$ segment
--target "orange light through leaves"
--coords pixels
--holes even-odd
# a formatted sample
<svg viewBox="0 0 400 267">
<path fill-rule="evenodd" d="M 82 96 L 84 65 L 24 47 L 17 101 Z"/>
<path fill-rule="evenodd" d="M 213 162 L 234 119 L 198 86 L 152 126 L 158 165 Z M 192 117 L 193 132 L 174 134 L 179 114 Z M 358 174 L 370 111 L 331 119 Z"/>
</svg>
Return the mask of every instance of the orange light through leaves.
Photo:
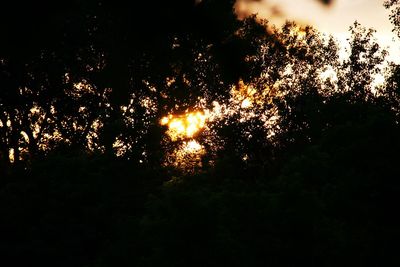
<svg viewBox="0 0 400 267">
<path fill-rule="evenodd" d="M 199 111 L 197 112 L 187 113 L 180 116 L 176 116 L 170 115 L 162 118 L 160 122 L 161 125 L 167 125 L 168 127 L 167 133 L 170 138 L 174 141 L 180 139 L 191 138 L 195 136 L 205 125 L 208 116 L 204 113 Z"/>
</svg>

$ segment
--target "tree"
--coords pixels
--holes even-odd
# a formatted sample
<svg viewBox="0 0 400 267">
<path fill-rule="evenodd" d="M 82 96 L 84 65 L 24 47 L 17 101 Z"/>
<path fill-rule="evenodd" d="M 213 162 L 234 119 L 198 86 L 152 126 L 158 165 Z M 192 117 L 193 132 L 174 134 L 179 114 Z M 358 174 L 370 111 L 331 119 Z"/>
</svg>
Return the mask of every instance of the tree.
<svg viewBox="0 0 400 267">
<path fill-rule="evenodd" d="M 391 13 L 389 17 L 389 18 L 393 25 L 394 26 L 393 31 L 393 32 L 397 33 L 398 37 L 400 37 L 400 1 L 396 0 L 388 0 L 384 2 L 384 4 L 385 8 L 390 9 Z"/>
</svg>

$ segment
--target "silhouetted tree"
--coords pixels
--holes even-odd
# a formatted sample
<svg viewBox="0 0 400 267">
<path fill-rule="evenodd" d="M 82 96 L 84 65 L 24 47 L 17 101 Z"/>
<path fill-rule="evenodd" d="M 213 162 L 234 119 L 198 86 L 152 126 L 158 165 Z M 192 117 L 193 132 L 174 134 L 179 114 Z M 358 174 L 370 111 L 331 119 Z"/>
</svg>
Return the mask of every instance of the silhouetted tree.
<svg viewBox="0 0 400 267">
<path fill-rule="evenodd" d="M 400 191 L 398 162 L 399 140 L 399 66 L 391 62 L 383 69 L 386 53 L 375 40 L 373 30 L 367 30 L 357 23 L 350 27 L 349 57 L 341 61 L 338 45 L 333 37 L 325 37 L 311 27 L 302 27 L 289 21 L 279 29 L 254 16 L 239 21 L 233 9 L 234 0 L 141 1 L 136 3 L 88 0 L 51 3 L 11 3 L 0 19 L 2 39 L 0 46 L 0 227 L 3 231 L 0 244 L 3 262 L 13 261 L 15 265 L 100 266 L 130 265 L 139 266 L 290 266 L 299 265 L 322 266 L 380 266 L 396 260 L 399 220 L 394 216 Z M 162 116 L 208 109 L 212 114 L 205 128 L 194 137 L 204 148 L 203 153 L 193 157 L 197 164 L 166 164 L 165 159 L 190 139 L 171 140 L 166 135 L 166 126 L 159 125 Z M 392 19 L 397 32 L 397 1 L 388 1 L 385 6 L 393 8 Z M 374 83 L 375 74 L 385 75 L 385 84 L 377 88 Z M 188 167 L 189 172 L 172 166 Z M 14 23 L 17 13 L 21 24 Z"/>
<path fill-rule="evenodd" d="M 384 6 L 391 11 L 391 13 L 389 17 L 394 27 L 393 31 L 400 37 L 400 2 L 397 0 L 386 0 L 388 1 L 384 1 Z"/>
</svg>

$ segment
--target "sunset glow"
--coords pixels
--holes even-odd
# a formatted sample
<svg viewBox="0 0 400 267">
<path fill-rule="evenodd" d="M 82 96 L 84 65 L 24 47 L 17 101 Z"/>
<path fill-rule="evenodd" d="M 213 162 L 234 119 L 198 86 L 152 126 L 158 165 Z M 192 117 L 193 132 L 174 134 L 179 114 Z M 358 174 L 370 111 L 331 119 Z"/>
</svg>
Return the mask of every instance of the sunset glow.
<svg viewBox="0 0 400 267">
<path fill-rule="evenodd" d="M 201 145 L 196 141 L 194 140 L 190 140 L 189 142 L 185 142 L 184 145 L 185 150 L 188 152 L 197 152 L 202 150 L 203 149 Z"/>
<path fill-rule="evenodd" d="M 174 141 L 180 139 L 191 138 L 195 136 L 205 125 L 207 118 L 207 114 L 203 112 L 197 111 L 198 112 L 187 113 L 183 115 L 171 115 L 163 117 L 160 121 L 160 124 L 168 126 L 167 135 Z"/>
<path fill-rule="evenodd" d="M 283 25 L 287 21 L 294 21 L 300 26 L 311 25 L 319 31 L 327 34 L 331 34 L 338 39 L 341 45 L 345 46 L 350 35 L 348 31 L 350 25 L 357 21 L 367 28 L 373 28 L 377 30 L 376 36 L 380 45 L 387 47 L 390 53 L 389 58 L 397 63 L 400 59 L 400 51 L 398 48 L 399 42 L 392 31 L 392 26 L 389 20 L 389 11 L 384 8 L 383 1 L 377 0 L 361 0 L 353 1 L 341 0 L 331 1 L 331 5 L 321 5 L 321 1 L 317 1 L 301 0 L 297 1 L 285 0 L 263 0 L 257 1 L 237 0 L 235 10 L 240 17 L 243 18 L 252 14 L 257 14 L 260 19 L 267 19 L 270 23 L 279 27 Z M 299 32 L 301 38 L 304 34 L 300 27 Z"/>
<path fill-rule="evenodd" d="M 400 224 L 396 218 L 400 192 L 400 0 L 195 0 L 137 1 L 76 0 L 72 1 L 4 1 L 0 23 L 2 41 L 0 45 L 0 214 L 2 260 L 16 266 L 92 267 L 145 266 L 189 267 L 216 265 L 257 267 L 308 266 L 312 267 L 357 266 L 371 267 L 400 266 L 397 241 L 400 237 Z"/>
</svg>

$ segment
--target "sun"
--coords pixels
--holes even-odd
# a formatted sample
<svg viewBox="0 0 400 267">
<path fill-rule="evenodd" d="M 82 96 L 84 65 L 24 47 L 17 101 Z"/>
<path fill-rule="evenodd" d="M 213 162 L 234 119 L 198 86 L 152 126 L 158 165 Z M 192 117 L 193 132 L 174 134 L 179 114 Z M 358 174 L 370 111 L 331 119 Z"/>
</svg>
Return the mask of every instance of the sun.
<svg viewBox="0 0 400 267">
<path fill-rule="evenodd" d="M 195 112 L 187 112 L 182 115 L 169 115 L 161 118 L 160 124 L 168 127 L 166 133 L 172 142 L 178 141 L 179 144 L 174 151 L 167 155 L 165 164 L 169 166 L 173 166 L 181 170 L 188 172 L 194 171 L 194 168 L 201 167 L 202 163 L 201 161 L 202 157 L 205 153 L 205 149 L 199 142 L 195 140 L 196 136 L 205 126 L 206 122 L 210 115 L 208 111 L 197 111 Z"/>
<path fill-rule="evenodd" d="M 160 124 L 168 126 L 167 135 L 174 141 L 182 139 L 193 138 L 200 130 L 204 128 L 207 118 L 208 117 L 206 113 L 199 111 L 195 112 L 189 112 L 182 115 L 169 115 L 164 117 L 160 120 Z"/>
</svg>

